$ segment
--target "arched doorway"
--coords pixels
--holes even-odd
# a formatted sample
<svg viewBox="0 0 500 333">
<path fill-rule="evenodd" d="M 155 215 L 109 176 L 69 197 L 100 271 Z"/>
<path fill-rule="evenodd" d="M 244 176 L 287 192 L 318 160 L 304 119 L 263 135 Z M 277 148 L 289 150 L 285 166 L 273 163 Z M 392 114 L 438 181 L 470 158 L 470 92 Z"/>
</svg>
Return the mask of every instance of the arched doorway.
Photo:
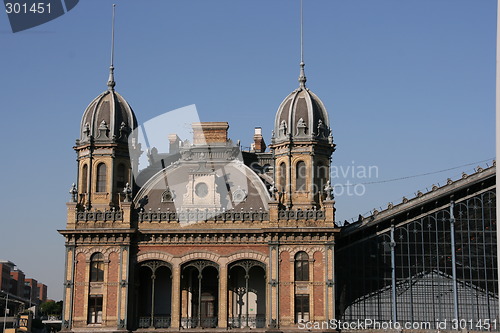
<svg viewBox="0 0 500 333">
<path fill-rule="evenodd" d="M 229 311 L 229 326 L 233 328 L 264 328 L 266 323 L 266 283 L 265 264 L 254 260 L 242 260 L 236 262 L 229 266 L 229 287 L 228 291 Z"/>
<path fill-rule="evenodd" d="M 218 319 L 218 296 L 219 283 L 218 266 L 216 263 L 206 260 L 197 260 L 186 263 L 182 268 L 181 285 L 181 326 L 184 328 L 193 328 L 197 327 L 206 328 L 213 328 L 217 327 Z"/>
<path fill-rule="evenodd" d="M 172 297 L 172 272 L 170 264 L 162 261 L 155 260 L 142 263 L 139 268 L 138 306 L 138 313 L 139 317 L 138 328 L 166 328 L 170 327 L 171 321 Z"/>
</svg>

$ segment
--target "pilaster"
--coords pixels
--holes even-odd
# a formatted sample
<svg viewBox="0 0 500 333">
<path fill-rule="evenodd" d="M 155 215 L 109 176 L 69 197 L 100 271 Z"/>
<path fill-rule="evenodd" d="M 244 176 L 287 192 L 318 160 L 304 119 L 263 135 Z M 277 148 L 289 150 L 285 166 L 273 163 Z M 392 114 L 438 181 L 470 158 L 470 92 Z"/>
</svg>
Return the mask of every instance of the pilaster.
<svg viewBox="0 0 500 333">
<path fill-rule="evenodd" d="M 324 200 L 323 203 L 325 214 L 325 220 L 329 222 L 334 223 L 335 219 L 335 200 Z"/>
<path fill-rule="evenodd" d="M 171 327 L 175 329 L 180 328 L 180 323 L 181 293 L 180 283 L 181 277 L 181 268 L 179 264 L 175 264 L 172 268 L 172 303 L 171 310 L 172 308 L 171 321 Z"/>
<path fill-rule="evenodd" d="M 227 328 L 228 308 L 227 310 L 228 282 L 228 278 L 227 263 L 221 263 L 219 267 L 219 302 L 218 307 L 219 305 L 218 316 L 218 328 Z"/>
</svg>

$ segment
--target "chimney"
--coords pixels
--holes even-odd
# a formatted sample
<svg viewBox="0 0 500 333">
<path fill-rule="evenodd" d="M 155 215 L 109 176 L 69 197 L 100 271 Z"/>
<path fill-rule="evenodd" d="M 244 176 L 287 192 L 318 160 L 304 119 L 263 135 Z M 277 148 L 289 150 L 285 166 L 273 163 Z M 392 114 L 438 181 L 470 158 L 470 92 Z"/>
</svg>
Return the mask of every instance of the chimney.
<svg viewBox="0 0 500 333">
<path fill-rule="evenodd" d="M 169 147 L 169 154 L 173 154 L 179 152 L 180 143 L 181 141 L 177 134 L 171 134 L 167 136 L 170 144 Z"/>
<path fill-rule="evenodd" d="M 255 127 L 254 137 L 254 141 L 252 145 L 253 151 L 258 152 L 264 152 L 266 149 L 266 145 L 263 138 L 262 133 L 262 128 L 260 127 Z"/>
<path fill-rule="evenodd" d="M 197 145 L 214 144 L 225 144 L 228 140 L 227 134 L 229 126 L 227 122 L 200 122 L 192 124 L 193 132 L 193 144 Z"/>
</svg>

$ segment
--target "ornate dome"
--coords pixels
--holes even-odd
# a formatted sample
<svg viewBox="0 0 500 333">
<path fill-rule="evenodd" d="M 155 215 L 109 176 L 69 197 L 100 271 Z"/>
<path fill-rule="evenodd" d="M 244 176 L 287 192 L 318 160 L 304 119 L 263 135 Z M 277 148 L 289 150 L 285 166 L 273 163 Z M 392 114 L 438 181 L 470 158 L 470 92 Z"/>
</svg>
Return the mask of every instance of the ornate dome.
<svg viewBox="0 0 500 333">
<path fill-rule="evenodd" d="M 108 90 L 96 97 L 89 105 L 84 112 L 81 123 L 80 132 L 80 143 L 84 143 L 89 141 L 92 136 L 96 142 L 126 142 L 129 133 L 137 127 L 137 121 L 134 112 L 126 100 L 118 93 L 114 89 L 115 84 L 112 73 L 108 82 Z"/>
<path fill-rule="evenodd" d="M 301 62 L 301 70 L 299 78 L 300 86 L 286 97 L 280 105 L 276 114 L 273 139 L 274 143 L 278 143 L 288 141 L 320 140 L 331 141 L 331 136 L 328 115 L 325 107 L 320 99 L 311 91 L 305 86 L 306 78 L 304 74 L 304 64 Z"/>
</svg>

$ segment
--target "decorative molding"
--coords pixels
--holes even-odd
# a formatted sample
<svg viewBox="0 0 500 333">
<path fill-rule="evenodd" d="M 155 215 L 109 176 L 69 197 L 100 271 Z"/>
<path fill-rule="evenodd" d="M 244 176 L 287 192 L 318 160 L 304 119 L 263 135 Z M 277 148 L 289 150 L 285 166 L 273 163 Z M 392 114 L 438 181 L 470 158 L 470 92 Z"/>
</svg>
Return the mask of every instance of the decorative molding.
<svg viewBox="0 0 500 333">
<path fill-rule="evenodd" d="M 102 253 L 104 256 L 104 260 L 105 264 L 110 262 L 109 256 L 112 252 L 116 252 L 118 255 L 118 248 L 114 247 L 108 247 L 100 246 L 98 247 L 78 247 L 75 251 L 75 255 L 81 254 L 81 253 L 85 254 L 85 259 L 89 264 L 91 255 L 98 252 Z"/>
<path fill-rule="evenodd" d="M 320 210 L 313 209 L 303 210 L 299 209 L 297 210 L 280 210 L 278 213 L 278 220 L 311 220 L 316 221 L 321 220 L 325 220 L 326 216 L 324 211 Z"/>
<path fill-rule="evenodd" d="M 267 267 L 269 264 L 269 257 L 257 252 L 247 250 L 237 253 L 233 254 L 228 257 L 227 258 L 227 264 L 229 265 L 234 262 L 241 260 L 253 260 L 258 261 L 265 264 Z"/>
<path fill-rule="evenodd" d="M 307 253 L 311 261 L 312 260 L 313 260 L 314 253 L 317 252 L 321 252 L 323 256 L 324 254 L 325 256 L 325 248 L 320 246 L 314 245 L 310 247 L 303 245 L 298 246 L 294 246 L 284 245 L 286 246 L 281 246 L 280 249 L 279 253 L 286 252 L 284 251 L 289 252 L 290 256 L 290 258 L 294 258 L 297 253 L 302 251 Z M 293 261 L 293 259 L 290 260 Z"/>
<path fill-rule="evenodd" d="M 93 211 L 95 212 L 89 211 L 77 212 L 75 216 L 76 222 L 86 222 L 91 221 L 98 222 L 96 221 L 113 222 L 123 222 L 123 211 L 117 211 L 111 210 L 113 211 L 107 211 L 103 212 L 99 211 Z"/>
<path fill-rule="evenodd" d="M 141 263 L 145 261 L 154 260 L 158 260 L 163 261 L 168 263 L 172 263 L 173 259 L 173 256 L 165 252 L 157 251 L 153 252 L 146 252 L 138 254 L 136 259 L 137 263 Z"/>
<path fill-rule="evenodd" d="M 207 251 L 199 252 L 201 251 L 195 251 L 197 252 L 193 252 L 183 255 L 180 259 L 180 265 L 182 265 L 191 261 L 199 260 L 203 260 L 210 261 L 217 263 L 219 261 L 220 255 Z"/>
<path fill-rule="evenodd" d="M 269 212 L 263 210 L 247 211 L 222 211 L 214 212 L 213 210 L 205 209 L 188 209 L 176 211 L 159 211 L 159 212 L 150 210 L 146 212 L 138 212 L 138 219 L 139 223 L 158 222 L 176 223 L 183 222 L 200 222 L 204 221 L 217 222 L 236 222 L 269 221 Z"/>
</svg>

